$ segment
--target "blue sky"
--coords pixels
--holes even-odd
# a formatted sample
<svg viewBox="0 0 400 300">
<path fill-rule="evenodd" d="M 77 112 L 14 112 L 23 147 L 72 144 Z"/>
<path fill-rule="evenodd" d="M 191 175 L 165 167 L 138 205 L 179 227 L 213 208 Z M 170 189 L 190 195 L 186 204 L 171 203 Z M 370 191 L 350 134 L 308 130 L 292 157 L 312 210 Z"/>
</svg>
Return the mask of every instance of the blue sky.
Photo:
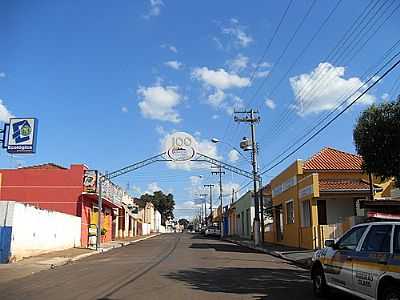
<svg viewBox="0 0 400 300">
<path fill-rule="evenodd" d="M 0 157 L 0 166 L 5 168 L 50 162 L 68 166 L 72 163 L 84 163 L 94 169 L 111 171 L 159 153 L 165 136 L 175 131 L 185 131 L 195 136 L 203 152 L 246 169 L 250 166 L 226 144 L 215 145 L 209 142 L 212 136 L 237 146 L 242 137 L 248 134 L 248 127 L 233 123 L 232 110 L 252 107 L 259 110 L 261 119 L 256 131 L 260 144 L 260 164 L 262 169 L 312 124 L 336 105 L 341 97 L 351 94 L 366 80 L 363 75 L 369 67 L 380 61 L 382 56 L 398 39 L 400 20 L 397 1 L 380 1 L 374 6 L 363 0 L 341 1 L 336 8 L 337 1 L 293 1 L 278 33 L 263 58 L 264 52 L 289 1 L 182 1 L 153 0 L 149 1 L 120 1 L 116 4 L 108 1 L 2 1 L 0 5 L 0 34 L 2 38 L 0 50 L 0 118 L 3 122 L 10 116 L 34 116 L 40 120 L 36 155 L 10 156 L 4 152 Z M 197 210 L 193 201 L 203 184 L 217 181 L 204 166 L 191 166 L 189 171 L 158 163 L 115 180 L 136 194 L 160 188 L 174 193 L 177 203 L 176 215 L 189 217 Z M 356 118 L 369 104 L 394 98 L 400 91 L 400 71 L 396 70 L 328 129 L 284 163 L 265 175 L 264 183 L 297 158 L 305 159 L 326 145 L 354 153 L 352 131 Z M 364 9 L 371 9 L 371 19 L 376 11 L 376 17 L 358 27 L 364 34 L 350 37 L 347 44 L 341 45 L 335 55 L 328 55 Z M 224 177 L 224 193 L 247 183 L 247 179 L 228 173 Z M 332 15 L 300 58 L 299 55 L 332 10 Z M 308 15 L 295 35 L 296 28 L 309 10 Z M 361 47 L 371 34 L 369 41 Z"/>
</svg>

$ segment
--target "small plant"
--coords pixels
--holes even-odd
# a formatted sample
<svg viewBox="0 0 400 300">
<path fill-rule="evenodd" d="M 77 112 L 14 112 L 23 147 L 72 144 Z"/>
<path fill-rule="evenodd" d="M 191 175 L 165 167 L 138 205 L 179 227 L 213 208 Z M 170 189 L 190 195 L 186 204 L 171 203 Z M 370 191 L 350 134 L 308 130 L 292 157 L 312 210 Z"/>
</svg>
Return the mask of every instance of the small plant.
<svg viewBox="0 0 400 300">
<path fill-rule="evenodd" d="M 107 229 L 106 228 L 102 228 L 101 231 L 101 235 L 106 235 L 107 231 Z"/>
</svg>

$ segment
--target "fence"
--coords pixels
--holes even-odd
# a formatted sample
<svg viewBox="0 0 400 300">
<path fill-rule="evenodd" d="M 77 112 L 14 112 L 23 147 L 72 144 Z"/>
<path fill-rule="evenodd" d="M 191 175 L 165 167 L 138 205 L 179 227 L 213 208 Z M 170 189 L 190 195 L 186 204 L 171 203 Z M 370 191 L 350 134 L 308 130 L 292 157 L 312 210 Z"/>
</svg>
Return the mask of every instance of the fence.
<svg viewBox="0 0 400 300">
<path fill-rule="evenodd" d="M 344 219 L 343 222 L 334 224 L 323 225 L 319 225 L 313 226 L 312 230 L 313 234 L 313 249 L 319 249 L 323 248 L 326 240 L 331 239 L 336 239 L 340 237 L 348 230 L 353 226 L 362 222 L 366 219 L 362 217 L 353 216 Z"/>
</svg>

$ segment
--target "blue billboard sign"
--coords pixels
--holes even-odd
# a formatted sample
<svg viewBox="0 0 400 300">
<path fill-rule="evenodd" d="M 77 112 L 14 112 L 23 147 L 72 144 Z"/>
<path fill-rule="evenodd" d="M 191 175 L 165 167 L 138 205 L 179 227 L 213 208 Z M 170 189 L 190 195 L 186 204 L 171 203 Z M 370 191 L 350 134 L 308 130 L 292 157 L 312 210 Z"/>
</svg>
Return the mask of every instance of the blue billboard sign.
<svg viewBox="0 0 400 300">
<path fill-rule="evenodd" d="M 8 153 L 28 154 L 36 152 L 36 140 L 38 124 L 38 120 L 35 118 L 11 118 L 8 125 L 8 133 L 6 142 L 5 147 Z"/>
</svg>

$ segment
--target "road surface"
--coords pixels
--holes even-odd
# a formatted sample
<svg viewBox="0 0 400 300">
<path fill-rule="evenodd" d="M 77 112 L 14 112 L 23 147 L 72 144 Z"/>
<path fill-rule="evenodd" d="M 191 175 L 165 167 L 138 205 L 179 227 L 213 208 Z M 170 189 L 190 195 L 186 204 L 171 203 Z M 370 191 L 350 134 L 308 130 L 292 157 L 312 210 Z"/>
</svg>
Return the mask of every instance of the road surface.
<svg viewBox="0 0 400 300">
<path fill-rule="evenodd" d="M 232 244 L 194 234 L 177 234 L 166 234 L 132 245 L 116 249 L 100 255 L 95 255 L 77 262 L 50 270 L 40 272 L 27 277 L 10 281 L 0 286 L 0 300 L 14 299 L 36 300 L 51 299 L 77 299 L 81 300 L 90 299 L 108 300 L 133 299 L 143 299 L 147 300 L 158 299 L 176 300 L 181 299 L 256 299 L 279 300 L 283 299 L 294 300 L 298 299 L 305 300 L 315 299 L 312 294 L 311 284 L 308 271 L 292 265 L 286 261 Z M 334 295 L 329 298 L 354 299 L 343 295 Z"/>
</svg>

